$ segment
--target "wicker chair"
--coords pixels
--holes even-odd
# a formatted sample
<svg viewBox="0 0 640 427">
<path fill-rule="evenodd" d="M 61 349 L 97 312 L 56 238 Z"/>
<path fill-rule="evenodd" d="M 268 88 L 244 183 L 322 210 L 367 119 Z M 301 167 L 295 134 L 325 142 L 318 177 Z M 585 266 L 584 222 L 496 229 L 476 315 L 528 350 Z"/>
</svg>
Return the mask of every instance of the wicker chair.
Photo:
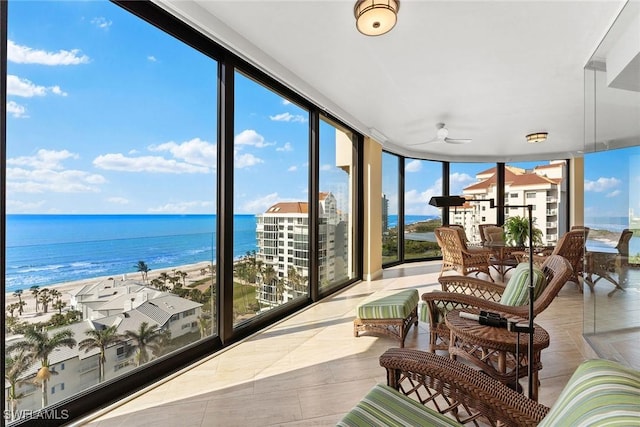
<svg viewBox="0 0 640 427">
<path fill-rule="evenodd" d="M 458 227 L 440 227 L 435 229 L 434 234 L 442 252 L 443 261 L 440 275 L 447 271 L 454 270 L 463 275 L 474 273 L 485 273 L 490 279 L 491 277 L 489 268 L 490 266 L 489 260 L 491 256 L 491 251 L 485 248 L 467 246 L 463 234 Z"/>
<path fill-rule="evenodd" d="M 463 276 L 440 276 L 439 281 L 443 291 L 434 291 L 422 294 L 421 298 L 426 303 L 430 334 L 429 351 L 448 350 L 450 333 L 444 319 L 447 312 L 457 308 L 475 307 L 488 311 L 502 313 L 509 316 L 528 318 L 529 308 L 528 304 L 521 306 L 512 306 L 504 305 L 499 302 L 505 288 L 504 284 L 490 282 L 476 278 Z M 571 264 L 563 257 L 559 255 L 552 255 L 546 258 L 542 266 L 542 270 L 546 277 L 547 284 L 544 290 L 534 302 L 534 316 L 546 309 L 572 274 Z"/>
<path fill-rule="evenodd" d="M 481 244 L 484 245 L 487 239 L 486 238 L 485 231 L 487 228 L 494 227 L 500 227 L 496 224 L 480 224 L 479 223 L 478 228 L 480 239 Z"/>
<path fill-rule="evenodd" d="M 513 390 L 483 373 L 455 360 L 414 349 L 390 348 L 380 358 L 380 365 L 387 370 L 387 386 L 377 384 L 373 389 L 382 389 L 385 394 L 377 393 L 378 399 L 367 399 L 339 422 L 337 426 L 346 427 L 362 425 L 363 416 L 370 415 L 376 425 L 427 425 L 454 426 L 465 425 L 538 426 L 542 427 L 574 425 L 640 425 L 640 372 L 610 360 L 594 359 L 582 362 L 575 371 L 551 408 L 542 405 Z"/>
<path fill-rule="evenodd" d="M 616 286 L 609 294 L 610 297 L 616 290 L 624 290 L 623 286 L 627 280 L 629 257 L 629 243 L 634 233 L 628 229 L 622 231 L 615 249 L 618 253 L 598 252 L 586 252 L 585 264 L 586 268 L 584 276 L 585 282 L 593 293 L 595 285 L 599 280 L 604 279 L 610 282 Z M 611 274 L 618 274 L 617 280 L 612 277 Z"/>
</svg>

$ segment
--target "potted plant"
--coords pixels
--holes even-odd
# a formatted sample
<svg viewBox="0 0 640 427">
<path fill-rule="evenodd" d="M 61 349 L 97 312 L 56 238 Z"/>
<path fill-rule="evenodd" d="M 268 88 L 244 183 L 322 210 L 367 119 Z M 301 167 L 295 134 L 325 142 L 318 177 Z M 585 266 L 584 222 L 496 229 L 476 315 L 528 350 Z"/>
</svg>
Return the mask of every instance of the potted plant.
<svg viewBox="0 0 640 427">
<path fill-rule="evenodd" d="M 514 216 L 507 218 L 504 225 L 506 242 L 515 246 L 525 246 L 525 242 L 529 240 L 529 222 L 528 218 L 519 216 Z M 539 228 L 535 227 L 535 218 L 533 218 L 533 245 L 542 245 L 542 232 Z"/>
</svg>

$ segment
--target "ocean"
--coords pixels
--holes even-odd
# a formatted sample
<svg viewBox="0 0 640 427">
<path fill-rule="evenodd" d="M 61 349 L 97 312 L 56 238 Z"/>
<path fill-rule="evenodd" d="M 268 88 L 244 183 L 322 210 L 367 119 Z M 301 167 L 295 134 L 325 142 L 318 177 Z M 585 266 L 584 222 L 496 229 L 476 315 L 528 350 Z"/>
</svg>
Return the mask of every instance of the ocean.
<svg viewBox="0 0 640 427">
<path fill-rule="evenodd" d="M 215 263 L 216 215 L 7 215 L 6 223 L 5 278 L 5 293 L 36 286 L 40 287 L 101 276 L 116 276 L 137 274 L 136 264 L 142 260 L 153 270 L 201 262 Z M 256 219 L 254 215 L 234 215 L 234 257 L 242 257 L 247 251 L 256 250 Z"/>
</svg>

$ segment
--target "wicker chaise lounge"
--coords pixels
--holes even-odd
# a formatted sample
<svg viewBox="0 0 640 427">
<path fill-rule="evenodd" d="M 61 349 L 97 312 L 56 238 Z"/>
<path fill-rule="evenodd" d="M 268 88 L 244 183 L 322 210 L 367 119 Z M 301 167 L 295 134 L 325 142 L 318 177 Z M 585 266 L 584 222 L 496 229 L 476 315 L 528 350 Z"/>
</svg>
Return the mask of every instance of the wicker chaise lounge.
<svg viewBox="0 0 640 427">
<path fill-rule="evenodd" d="M 435 426 L 486 425 L 555 427 L 560 426 L 636 426 L 640 424 L 640 372 L 608 360 L 596 359 L 583 362 L 576 370 L 554 404 L 549 408 L 532 400 L 484 374 L 461 363 L 441 356 L 413 349 L 391 348 L 380 357 L 380 363 L 387 371 L 387 385 L 378 384 L 348 413 L 337 423 L 339 427 L 384 426 Z"/>
</svg>

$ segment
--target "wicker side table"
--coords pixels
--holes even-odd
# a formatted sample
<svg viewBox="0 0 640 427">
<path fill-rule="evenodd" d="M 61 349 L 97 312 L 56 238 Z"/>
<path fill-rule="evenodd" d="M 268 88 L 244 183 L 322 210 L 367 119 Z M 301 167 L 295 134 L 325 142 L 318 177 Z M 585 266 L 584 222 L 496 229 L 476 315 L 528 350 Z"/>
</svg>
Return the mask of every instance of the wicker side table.
<svg viewBox="0 0 640 427">
<path fill-rule="evenodd" d="M 520 334 L 518 344 L 518 334 L 502 328 L 480 325 L 477 321 L 460 317 L 459 313 L 463 311 L 475 314 L 479 313 L 479 309 L 469 308 L 453 310 L 446 315 L 446 323 L 450 330 L 449 354 L 452 358 L 461 357 L 470 362 L 492 377 L 508 385 L 515 385 L 518 379 L 527 376 L 528 368 L 528 346 L 529 336 L 525 333 Z M 538 371 L 542 368 L 541 359 L 541 350 L 548 347 L 550 343 L 549 334 L 540 325 L 535 324 L 534 341 L 534 357 L 532 375 L 532 399 L 538 401 Z M 525 321 L 525 319 L 513 319 L 517 321 Z"/>
</svg>

